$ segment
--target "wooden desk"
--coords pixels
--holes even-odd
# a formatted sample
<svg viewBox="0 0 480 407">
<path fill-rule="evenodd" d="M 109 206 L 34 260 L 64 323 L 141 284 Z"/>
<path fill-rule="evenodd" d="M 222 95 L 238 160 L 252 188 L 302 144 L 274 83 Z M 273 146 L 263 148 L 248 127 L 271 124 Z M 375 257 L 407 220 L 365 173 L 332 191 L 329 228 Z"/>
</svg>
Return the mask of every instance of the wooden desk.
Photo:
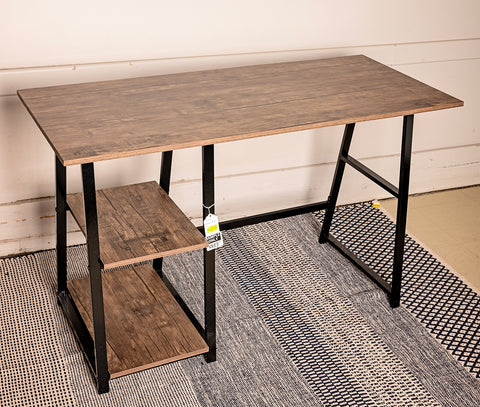
<svg viewBox="0 0 480 407">
<path fill-rule="evenodd" d="M 205 240 L 168 197 L 173 150 L 201 145 L 203 157 L 203 205 L 214 211 L 214 144 L 263 136 L 336 125 L 346 125 L 330 195 L 327 201 L 223 223 L 223 229 L 323 208 L 326 214 L 319 242 L 331 242 L 389 293 L 392 306 L 399 306 L 407 206 L 413 117 L 417 113 L 462 106 L 463 102 L 362 55 L 344 57 L 166 75 L 23 90 L 18 91 L 18 95 L 56 153 L 58 298 L 81 343 L 96 379 L 99 392 L 108 391 L 109 371 L 112 377 L 205 352 L 208 361 L 215 361 L 215 283 L 214 252 L 204 250 L 205 292 L 205 320 L 204 329 L 187 309 L 192 326 L 181 313 L 173 298 L 150 268 L 136 267 L 104 274 L 103 291 L 101 270 L 155 258 L 153 268 L 161 275 L 161 257 L 206 246 Z M 344 170 L 347 163 L 399 198 L 392 284 L 385 282 L 331 236 L 329 230 Z M 186 331 L 165 337 L 163 346 L 171 351 L 158 350 L 160 360 L 146 359 L 130 352 L 118 331 L 122 329 L 115 318 L 107 316 L 107 334 L 105 334 L 104 299 L 107 307 L 119 307 L 118 293 L 124 291 L 125 298 L 130 298 L 132 292 L 154 286 L 158 288 L 145 306 L 165 315 L 162 303 L 172 304 L 173 323 Z M 404 115 L 399 188 L 394 186 L 348 155 L 355 123 Z M 150 183 L 95 191 L 94 162 L 162 151 L 162 167 L 159 185 Z M 90 279 L 66 283 L 66 209 L 71 210 L 87 237 Z M 66 166 L 82 164 L 83 193 L 66 197 Z M 136 327 L 155 326 L 152 335 L 163 335 L 154 320 L 138 321 L 133 318 L 129 323 Z M 189 338 L 188 343 L 179 343 L 178 335 Z M 145 350 L 155 345 L 147 343 Z"/>
</svg>

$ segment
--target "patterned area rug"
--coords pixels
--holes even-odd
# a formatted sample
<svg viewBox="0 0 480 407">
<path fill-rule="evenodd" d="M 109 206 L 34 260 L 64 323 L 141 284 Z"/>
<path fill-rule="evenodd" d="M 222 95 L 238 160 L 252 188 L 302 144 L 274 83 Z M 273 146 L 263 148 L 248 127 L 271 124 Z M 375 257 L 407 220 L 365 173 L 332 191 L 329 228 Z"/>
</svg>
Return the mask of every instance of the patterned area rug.
<svg viewBox="0 0 480 407">
<path fill-rule="evenodd" d="M 90 374 L 66 321 L 55 301 L 55 253 L 50 251 L 0 261 L 0 324 L 1 346 L 0 406 L 423 406 L 480 406 L 478 296 L 412 239 L 407 242 L 405 282 L 401 307 L 392 310 L 383 292 L 330 246 L 317 244 L 321 214 L 300 216 L 224 232 L 225 246 L 217 251 L 217 291 L 218 361 L 210 364 L 197 357 L 112 380 L 110 394 L 97 395 Z M 387 217 L 368 205 L 356 205 L 338 209 L 332 232 L 383 273 L 389 268 L 381 260 L 391 252 L 391 243 L 380 243 L 380 235 L 393 226 Z M 202 320 L 202 273 L 201 252 L 165 258 L 164 270 L 196 315 Z M 87 274 L 85 246 L 69 248 L 69 279 Z M 368 244 L 374 244 L 375 250 L 368 250 Z"/>
<path fill-rule="evenodd" d="M 466 284 L 443 264 L 411 237 L 406 235 L 402 287 L 402 303 L 428 330 L 436 338 L 476 377 L 480 379 L 480 295 Z M 391 271 L 393 267 L 393 258 L 395 226 L 387 216 L 367 203 L 336 208 L 332 231 L 340 241 L 387 281 L 391 282 Z M 315 214 L 319 221 L 323 222 L 323 211 Z"/>
</svg>

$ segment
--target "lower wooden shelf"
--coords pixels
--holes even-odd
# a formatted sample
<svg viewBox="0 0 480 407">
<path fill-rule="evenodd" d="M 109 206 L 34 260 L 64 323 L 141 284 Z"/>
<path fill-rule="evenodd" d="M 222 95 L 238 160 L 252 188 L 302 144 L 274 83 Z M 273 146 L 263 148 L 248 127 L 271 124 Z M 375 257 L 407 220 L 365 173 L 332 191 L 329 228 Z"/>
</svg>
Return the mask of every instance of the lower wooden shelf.
<svg viewBox="0 0 480 407">
<path fill-rule="evenodd" d="M 106 333 L 108 366 L 111 378 L 118 377 L 171 362 L 208 352 L 207 344 L 188 318 L 151 265 L 140 265 L 132 267 L 108 272 L 102 275 Z M 93 332 L 89 278 L 84 278 L 68 282 L 69 291 L 92 336 Z"/>
</svg>

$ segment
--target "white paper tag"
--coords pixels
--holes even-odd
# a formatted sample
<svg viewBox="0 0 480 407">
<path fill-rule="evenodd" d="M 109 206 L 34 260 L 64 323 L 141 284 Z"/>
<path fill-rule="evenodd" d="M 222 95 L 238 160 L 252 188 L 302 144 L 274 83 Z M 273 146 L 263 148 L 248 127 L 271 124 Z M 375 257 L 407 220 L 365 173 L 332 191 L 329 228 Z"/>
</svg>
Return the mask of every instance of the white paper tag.
<svg viewBox="0 0 480 407">
<path fill-rule="evenodd" d="M 223 239 L 222 234 L 220 231 L 218 221 L 218 217 L 210 213 L 204 220 L 204 226 L 205 236 L 209 244 L 207 251 L 219 248 L 223 246 Z"/>
</svg>

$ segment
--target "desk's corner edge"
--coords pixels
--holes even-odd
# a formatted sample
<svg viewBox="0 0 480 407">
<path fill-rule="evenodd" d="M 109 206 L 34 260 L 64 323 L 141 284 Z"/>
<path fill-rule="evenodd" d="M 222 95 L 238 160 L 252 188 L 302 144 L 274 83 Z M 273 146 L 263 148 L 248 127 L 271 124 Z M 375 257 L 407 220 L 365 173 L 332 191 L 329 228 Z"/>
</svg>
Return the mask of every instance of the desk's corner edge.
<svg viewBox="0 0 480 407">
<path fill-rule="evenodd" d="M 54 147 L 53 144 L 50 144 L 54 152 L 56 159 L 65 167 L 72 165 L 74 164 L 70 164 L 68 160 L 64 160 L 62 156 L 59 153 Z"/>
<path fill-rule="evenodd" d="M 33 116 L 27 104 L 25 99 L 25 95 L 22 93 L 26 91 L 26 89 L 17 89 L 16 92 L 16 94 L 20 100 L 32 116 Z"/>
<path fill-rule="evenodd" d="M 45 131 L 31 110 L 26 101 L 24 95 L 23 96 L 21 92 L 28 91 L 28 89 L 18 89 L 16 92 L 20 100 L 31 117 L 34 121 L 38 128 L 41 132 L 53 150 L 55 154 L 55 155 L 62 164 L 63 166 L 72 165 L 67 163 L 68 160 L 64 160 L 63 158 L 57 150 Z"/>
<path fill-rule="evenodd" d="M 445 105 L 438 109 L 436 110 L 441 110 L 453 108 L 464 107 L 465 104 L 463 100 L 458 99 L 452 96 L 451 96 L 453 100 L 449 103 L 446 103 Z"/>
</svg>

